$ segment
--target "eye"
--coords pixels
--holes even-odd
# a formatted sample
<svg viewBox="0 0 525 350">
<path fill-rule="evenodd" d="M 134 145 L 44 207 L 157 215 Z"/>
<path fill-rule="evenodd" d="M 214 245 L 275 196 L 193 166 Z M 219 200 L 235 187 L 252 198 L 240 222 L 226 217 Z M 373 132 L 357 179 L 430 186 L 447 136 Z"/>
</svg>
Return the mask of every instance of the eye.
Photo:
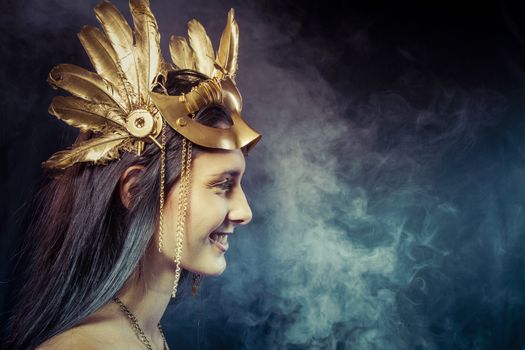
<svg viewBox="0 0 525 350">
<path fill-rule="evenodd" d="M 234 184 L 233 180 L 230 178 L 229 178 L 215 184 L 213 187 L 214 187 L 221 190 L 221 191 L 228 192 L 233 188 Z"/>
</svg>

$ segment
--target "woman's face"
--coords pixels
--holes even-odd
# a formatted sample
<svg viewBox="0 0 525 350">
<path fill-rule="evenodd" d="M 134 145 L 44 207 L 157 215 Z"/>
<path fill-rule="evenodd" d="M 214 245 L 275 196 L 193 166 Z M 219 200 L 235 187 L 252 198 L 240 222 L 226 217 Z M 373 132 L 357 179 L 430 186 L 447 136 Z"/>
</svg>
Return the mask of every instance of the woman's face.
<svg viewBox="0 0 525 350">
<path fill-rule="evenodd" d="M 237 225 L 246 224 L 252 219 L 252 213 L 241 186 L 241 180 L 245 170 L 245 159 L 241 150 L 226 151 L 222 150 L 208 152 L 202 152 L 193 158 L 191 166 L 191 179 L 189 203 L 186 221 L 186 233 L 184 238 L 182 254 L 182 267 L 193 272 L 208 275 L 217 275 L 223 272 L 226 266 L 225 255 L 228 248 L 228 242 Z M 173 258 L 176 245 L 176 237 L 178 217 L 179 183 L 177 182 L 168 195 L 164 213 L 164 229 L 165 253 Z"/>
</svg>

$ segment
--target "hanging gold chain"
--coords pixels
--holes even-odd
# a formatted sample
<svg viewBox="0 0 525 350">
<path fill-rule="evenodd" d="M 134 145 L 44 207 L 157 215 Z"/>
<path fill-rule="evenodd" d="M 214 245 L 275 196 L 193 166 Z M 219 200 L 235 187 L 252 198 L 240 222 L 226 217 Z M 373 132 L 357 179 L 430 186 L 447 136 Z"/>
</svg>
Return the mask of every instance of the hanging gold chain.
<svg viewBox="0 0 525 350">
<path fill-rule="evenodd" d="M 181 260 L 183 245 L 183 241 L 185 233 L 186 219 L 188 208 L 188 200 L 190 192 L 191 178 L 190 173 L 192 157 L 192 142 L 183 137 L 181 149 L 181 163 L 179 185 L 179 194 L 178 209 L 179 215 L 176 233 L 176 244 L 174 260 L 175 266 L 175 276 L 172 291 L 172 298 L 176 298 L 178 284 L 181 273 Z M 166 126 L 163 122 L 161 140 L 162 144 L 161 151 L 160 197 L 159 200 L 159 233 L 158 252 L 162 253 L 163 243 L 164 215 L 165 193 L 164 189 L 165 181 L 166 141 Z"/>
<path fill-rule="evenodd" d="M 182 137 L 181 156 L 181 163 L 179 185 L 179 192 L 178 211 L 179 215 L 176 233 L 176 246 L 174 259 L 175 267 L 175 276 L 173 285 L 172 290 L 172 298 L 176 298 L 177 288 L 178 282 L 180 278 L 181 268 L 180 264 L 181 260 L 182 249 L 182 245 L 184 233 L 184 226 L 182 226 L 182 209 L 183 205 L 182 204 L 184 196 L 184 181 L 186 166 L 185 168 L 186 158 L 186 139 Z"/>
<path fill-rule="evenodd" d="M 163 217 L 165 197 L 165 193 L 164 189 L 165 185 L 165 172 L 166 150 L 166 125 L 163 121 L 162 129 L 161 142 L 161 166 L 160 183 L 159 216 L 159 235 L 158 250 L 160 254 L 162 252 L 163 244 L 163 234 L 164 222 Z"/>
<path fill-rule="evenodd" d="M 176 298 L 178 284 L 181 272 L 181 258 L 183 246 L 183 242 L 185 231 L 186 218 L 188 210 L 188 200 L 190 189 L 190 171 L 192 156 L 192 143 L 183 137 L 182 141 L 181 160 L 181 171 L 179 189 L 179 201 L 178 205 L 179 213 L 179 218 L 177 228 L 177 240 L 174 260 L 175 266 L 175 277 L 172 290 L 172 298 Z"/>
<path fill-rule="evenodd" d="M 141 328 L 136 317 L 118 297 L 114 297 L 113 300 L 116 304 L 118 304 L 123 313 L 127 316 L 130 321 L 132 327 L 139 340 L 143 343 L 148 350 L 153 350 L 149 340 Z M 164 349 L 167 348 L 166 343 L 166 338 L 159 322 L 158 327 L 160 332 L 163 339 Z"/>
</svg>

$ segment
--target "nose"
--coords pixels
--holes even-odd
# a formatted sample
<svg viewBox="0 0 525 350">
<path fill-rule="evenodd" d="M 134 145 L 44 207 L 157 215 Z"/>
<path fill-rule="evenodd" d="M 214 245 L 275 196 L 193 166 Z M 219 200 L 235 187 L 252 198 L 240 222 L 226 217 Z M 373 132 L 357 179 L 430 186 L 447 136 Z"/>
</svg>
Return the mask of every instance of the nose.
<svg viewBox="0 0 525 350">
<path fill-rule="evenodd" d="M 239 186 L 239 190 L 235 192 L 237 193 L 231 198 L 230 208 L 228 214 L 228 220 L 234 224 L 243 225 L 247 224 L 251 221 L 252 217 L 252 212 L 250 207 L 247 201 L 244 191 Z"/>
</svg>

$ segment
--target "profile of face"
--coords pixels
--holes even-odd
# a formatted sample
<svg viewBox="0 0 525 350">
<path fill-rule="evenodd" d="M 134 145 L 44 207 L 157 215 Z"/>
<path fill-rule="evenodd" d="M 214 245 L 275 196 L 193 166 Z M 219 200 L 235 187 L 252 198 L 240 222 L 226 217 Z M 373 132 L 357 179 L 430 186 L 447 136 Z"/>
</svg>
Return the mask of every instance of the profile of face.
<svg viewBox="0 0 525 350">
<path fill-rule="evenodd" d="M 223 272 L 226 267 L 225 253 L 228 249 L 228 240 L 234 232 L 236 226 L 246 224 L 252 219 L 252 213 L 240 183 L 245 170 L 245 159 L 241 150 L 213 150 L 209 152 L 201 152 L 193 158 L 191 165 L 191 180 L 189 202 L 181 261 L 184 269 L 205 275 L 217 275 Z M 179 198 L 179 183 L 177 182 L 171 189 L 167 197 L 164 212 L 164 238 L 165 250 L 164 254 L 173 257 L 176 245 L 177 222 L 180 214 L 178 206 Z"/>
</svg>

